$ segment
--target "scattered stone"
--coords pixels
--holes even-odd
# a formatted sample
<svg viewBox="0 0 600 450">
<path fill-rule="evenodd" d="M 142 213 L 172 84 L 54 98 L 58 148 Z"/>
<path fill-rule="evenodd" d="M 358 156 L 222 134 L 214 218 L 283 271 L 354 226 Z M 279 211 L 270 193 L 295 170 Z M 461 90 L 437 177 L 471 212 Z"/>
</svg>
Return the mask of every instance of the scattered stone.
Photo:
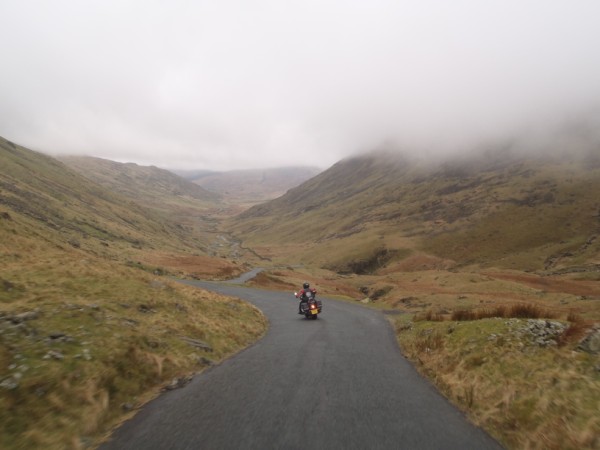
<svg viewBox="0 0 600 450">
<path fill-rule="evenodd" d="M 133 326 L 137 326 L 139 323 L 139 322 L 133 319 L 125 318 L 122 320 L 125 325 Z"/>
<path fill-rule="evenodd" d="M 90 307 L 91 309 L 96 310 L 100 310 L 100 306 L 96 304 L 91 304 Z"/>
<path fill-rule="evenodd" d="M 49 350 L 43 358 L 44 359 L 51 359 L 62 360 L 64 359 L 64 355 L 60 352 L 52 350 Z"/>
<path fill-rule="evenodd" d="M 49 337 L 54 340 L 66 337 L 66 335 L 65 333 L 56 331 L 49 334 Z"/>
<path fill-rule="evenodd" d="M 25 321 L 33 320 L 39 318 L 39 311 L 35 310 L 37 311 L 30 311 L 14 315 L 10 317 L 9 318 L 10 321 L 15 324 L 19 324 Z"/>
<path fill-rule="evenodd" d="M 156 311 L 152 309 L 147 305 L 143 304 L 140 304 L 138 307 L 138 311 L 142 313 L 155 313 Z"/>
<path fill-rule="evenodd" d="M 131 403 L 123 403 L 121 406 L 121 408 L 125 411 L 130 411 L 134 409 L 134 405 Z"/>
<path fill-rule="evenodd" d="M 211 360 L 205 357 L 201 357 L 199 358 L 198 359 L 198 364 L 202 366 L 210 366 L 214 365 L 214 362 Z"/>
<path fill-rule="evenodd" d="M 17 380 L 13 377 L 9 377 L 0 382 L 0 388 L 2 388 L 8 390 L 12 390 L 17 389 L 19 385 Z"/>
<path fill-rule="evenodd" d="M 171 383 L 166 386 L 161 390 L 165 391 L 168 391 L 181 388 L 188 384 L 192 379 L 192 376 L 186 376 L 182 377 L 174 378 L 171 382 Z"/>
</svg>

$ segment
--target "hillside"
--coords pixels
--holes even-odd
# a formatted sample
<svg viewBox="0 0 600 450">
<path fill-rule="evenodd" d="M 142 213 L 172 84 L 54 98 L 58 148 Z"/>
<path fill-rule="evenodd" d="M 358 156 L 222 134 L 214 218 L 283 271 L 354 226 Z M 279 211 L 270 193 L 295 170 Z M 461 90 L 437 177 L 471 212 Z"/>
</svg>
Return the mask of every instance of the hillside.
<svg viewBox="0 0 600 450">
<path fill-rule="evenodd" d="M 117 248 L 153 246 L 153 242 L 160 238 L 164 242 L 173 238 L 172 233 L 180 239 L 186 239 L 183 233 L 177 231 L 177 226 L 160 221 L 158 216 L 123 197 L 117 195 L 70 170 L 57 160 L 15 145 L 2 139 L 0 143 L 2 168 L 0 182 L 1 192 L 0 203 L 13 221 L 19 224 L 15 232 L 19 234 L 42 237 L 56 245 L 70 245 L 97 254 L 109 254 L 113 247 Z"/>
<path fill-rule="evenodd" d="M 320 170 L 313 167 L 288 167 L 262 170 L 242 170 L 223 172 L 201 173 L 202 174 L 191 173 L 187 178 L 205 189 L 223 196 L 230 204 L 237 205 L 242 209 L 276 198 L 284 194 L 290 189 L 299 185 L 318 174 Z"/>
<path fill-rule="evenodd" d="M 383 151 L 346 159 L 275 200 L 255 206 L 225 224 L 247 246 L 272 259 L 274 265 L 251 281 L 256 286 L 292 290 L 306 280 L 324 296 L 342 296 L 383 311 L 393 325 L 403 354 L 453 403 L 508 448 L 598 448 L 600 431 L 597 409 L 600 401 L 600 237 L 600 146 L 584 151 L 558 151 L 544 157 L 512 151 L 511 147 L 493 148 L 487 153 L 433 163 Z"/>
<path fill-rule="evenodd" d="M 427 254 L 455 265 L 475 264 L 525 270 L 558 270 L 600 263 L 600 200 L 600 151 L 582 154 L 546 157 L 536 156 L 516 156 L 504 148 L 474 158 L 429 164 L 410 159 L 391 152 L 378 152 L 344 160 L 276 200 L 249 209 L 227 223 L 231 230 L 259 251 L 270 252 L 273 246 L 290 246 L 299 260 L 349 272 L 370 272 L 392 261 L 398 262 L 416 252 Z"/>
<path fill-rule="evenodd" d="M 150 256 L 146 252 L 141 258 L 150 264 L 173 266 L 178 270 L 184 272 L 199 266 L 211 266 L 201 255 L 230 257 L 238 260 L 242 252 L 235 242 L 231 242 L 218 232 L 216 217 L 228 208 L 221 195 L 209 191 L 169 171 L 155 167 L 141 166 L 131 163 L 120 163 L 93 157 L 61 156 L 59 160 L 81 175 L 106 189 L 144 208 L 145 211 L 150 212 L 161 221 L 174 226 L 176 234 L 184 237 L 185 253 L 192 251 L 196 256 L 176 259 L 160 253 Z M 219 267 L 225 264 L 217 263 Z"/>
<path fill-rule="evenodd" d="M 183 273 L 189 276 L 226 277 L 241 271 L 242 267 L 224 259 L 211 257 L 205 253 L 206 237 L 165 216 L 157 209 L 148 209 L 83 177 L 56 160 L 0 138 L 0 447 L 4 449 L 29 448 L 92 448 L 105 433 L 158 393 L 160 388 L 176 382 L 176 386 L 185 384 L 191 375 L 254 342 L 266 329 L 266 321 L 256 309 L 239 301 L 180 285 L 162 275 Z"/>
<path fill-rule="evenodd" d="M 59 156 L 58 159 L 72 169 L 89 179 L 123 196 L 136 200 L 139 204 L 155 208 L 159 206 L 170 207 L 213 208 L 219 206 L 220 196 L 166 170 L 151 166 L 142 166 L 132 163 L 120 163 L 99 158 L 78 156 Z"/>
</svg>

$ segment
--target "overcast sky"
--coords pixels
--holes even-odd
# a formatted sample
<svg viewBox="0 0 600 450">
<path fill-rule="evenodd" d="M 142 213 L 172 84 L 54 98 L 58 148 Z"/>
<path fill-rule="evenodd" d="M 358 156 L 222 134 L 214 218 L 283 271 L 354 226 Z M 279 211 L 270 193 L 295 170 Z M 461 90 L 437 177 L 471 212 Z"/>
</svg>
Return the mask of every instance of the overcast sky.
<svg viewBox="0 0 600 450">
<path fill-rule="evenodd" d="M 414 151 L 465 149 L 529 129 L 549 126 L 600 107 L 600 0 L 414 0 L 220 0 L 204 1 L 164 0 L 0 0 L 0 136 L 43 152 L 81 154 L 170 168 L 238 169 L 303 164 L 326 168 L 344 156 L 392 140 Z"/>
</svg>

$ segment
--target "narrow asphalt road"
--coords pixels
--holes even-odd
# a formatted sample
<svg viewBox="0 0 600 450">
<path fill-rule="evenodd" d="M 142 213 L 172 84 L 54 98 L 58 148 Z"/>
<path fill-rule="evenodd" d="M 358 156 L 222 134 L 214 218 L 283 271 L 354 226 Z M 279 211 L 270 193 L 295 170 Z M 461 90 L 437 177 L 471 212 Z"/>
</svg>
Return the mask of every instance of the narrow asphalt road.
<svg viewBox="0 0 600 450">
<path fill-rule="evenodd" d="M 147 405 L 131 420 L 122 425 L 101 449 L 445 449 L 501 449 L 500 445 L 481 430 L 468 423 L 464 416 L 423 379 L 400 353 L 391 328 L 382 313 L 344 302 L 323 299 L 324 309 L 318 320 L 310 321 L 297 314 L 297 304 L 292 294 L 251 289 L 233 285 L 204 282 L 188 282 L 194 285 L 247 300 L 261 309 L 269 319 L 270 327 L 266 336 L 250 348 L 197 376 L 184 388 L 166 393 Z"/>
</svg>

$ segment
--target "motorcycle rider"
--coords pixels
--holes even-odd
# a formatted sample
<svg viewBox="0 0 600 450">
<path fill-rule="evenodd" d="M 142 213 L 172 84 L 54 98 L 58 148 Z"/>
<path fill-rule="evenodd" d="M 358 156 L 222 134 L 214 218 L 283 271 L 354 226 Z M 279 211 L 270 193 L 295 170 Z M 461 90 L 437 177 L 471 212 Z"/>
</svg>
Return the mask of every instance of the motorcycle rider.
<svg viewBox="0 0 600 450">
<path fill-rule="evenodd" d="M 314 295 L 312 296 L 315 297 L 317 292 L 315 288 L 310 288 L 310 284 L 308 282 L 304 282 L 303 285 L 303 289 L 301 289 L 297 294 L 296 292 L 296 297 L 300 299 L 299 307 L 299 311 L 298 314 L 303 314 L 302 309 L 302 303 L 307 303 L 308 300 L 305 293 L 310 292 Z"/>
</svg>

